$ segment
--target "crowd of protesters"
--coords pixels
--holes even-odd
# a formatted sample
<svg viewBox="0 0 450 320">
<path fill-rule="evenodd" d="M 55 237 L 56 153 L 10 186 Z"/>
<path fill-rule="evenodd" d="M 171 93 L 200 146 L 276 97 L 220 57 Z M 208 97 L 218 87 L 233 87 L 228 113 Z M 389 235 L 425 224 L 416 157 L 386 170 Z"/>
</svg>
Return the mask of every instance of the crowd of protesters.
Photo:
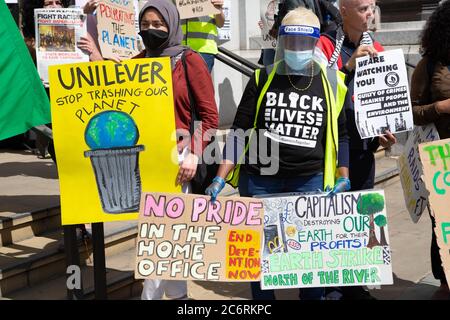
<svg viewBox="0 0 450 320">
<path fill-rule="evenodd" d="M 383 132 L 376 138 L 362 139 L 358 132 L 354 112 L 354 80 L 357 57 L 375 56 L 385 48 L 373 38 L 375 13 L 379 14 L 375 0 L 305 1 L 275 1 L 278 8 L 272 33 L 277 42 L 276 49 L 263 59 L 265 67 L 257 70 L 251 77 L 245 89 L 231 129 L 263 129 L 270 145 L 276 147 L 279 166 L 277 171 L 269 175 L 263 173 L 262 158 L 255 165 L 245 160 L 237 176 L 230 178 L 241 156 L 249 157 L 245 139 L 232 131 L 227 140 L 221 164 L 214 178 L 204 192 L 214 201 L 228 181 L 238 185 L 241 197 L 288 192 L 329 191 L 330 196 L 339 192 L 373 189 L 375 181 L 375 153 L 380 147 L 391 148 L 398 140 L 390 131 Z M 199 152 L 192 147 L 195 140 L 205 132 L 211 133 L 218 128 L 218 114 L 211 74 L 217 49 L 217 27 L 224 26 L 223 0 L 210 0 L 219 11 L 216 15 L 182 21 L 174 4 L 168 0 L 149 0 L 139 12 L 139 32 L 145 48 L 136 58 L 153 57 L 170 57 L 172 69 L 176 129 L 191 130 L 192 115 L 197 114 L 202 124 L 187 142 L 178 144 L 180 168 L 176 180 L 186 194 L 192 192 L 190 182 L 196 175 L 199 161 L 210 136 Z M 414 119 L 416 125 L 435 124 L 442 140 L 450 136 L 450 1 L 443 1 L 428 20 L 422 35 L 421 46 L 423 57 L 414 72 L 411 89 Z M 306 125 L 296 118 L 281 124 L 288 129 L 282 132 L 275 130 L 275 121 L 264 116 L 270 108 L 266 94 L 269 90 L 275 96 L 307 95 L 321 97 L 324 104 L 316 110 L 311 110 L 314 120 L 315 135 L 308 138 L 315 143 L 300 142 L 290 128 L 294 125 Z M 142 299 L 161 299 L 164 295 L 173 299 L 186 299 L 188 295 L 186 281 L 145 280 Z M 88 34 L 76 44 L 94 61 L 104 60 L 97 41 L 95 11 L 99 1 L 89 0 L 83 10 L 91 17 Z M 344 287 L 331 289 L 315 288 L 301 289 L 298 296 L 303 300 L 321 300 L 332 290 L 338 290 L 344 299 L 372 299 L 368 291 L 361 287 Z M 441 281 L 441 289 L 448 292 L 448 286 L 441 264 L 434 230 L 431 250 L 433 275 Z M 34 26 L 30 6 L 24 9 L 23 34 L 34 58 Z M 28 1 L 28 5 L 37 8 L 60 8 L 70 6 L 67 2 L 42 0 L 38 2 Z M 252 283 L 253 299 L 275 299 L 274 291 L 261 290 L 258 283 Z M 325 97 L 325 91 L 332 87 L 327 78 L 331 72 L 335 72 L 339 94 L 332 100 Z M 285 27 L 294 25 L 308 26 L 312 32 L 294 31 Z M 42 34 L 43 43 L 50 47 L 57 41 Z M 257 138 L 252 143 L 268 145 L 268 141 Z M 59 41 L 72 44 L 73 38 Z M 117 62 L 122 60 L 117 57 L 107 57 Z M 398 126 L 404 125 L 396 119 Z"/>
</svg>

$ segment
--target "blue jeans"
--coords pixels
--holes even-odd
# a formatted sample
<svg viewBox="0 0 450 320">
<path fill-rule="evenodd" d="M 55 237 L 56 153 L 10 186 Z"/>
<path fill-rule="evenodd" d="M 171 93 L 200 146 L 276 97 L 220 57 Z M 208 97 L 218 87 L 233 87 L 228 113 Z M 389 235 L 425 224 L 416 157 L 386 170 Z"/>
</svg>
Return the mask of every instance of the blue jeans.
<svg viewBox="0 0 450 320">
<path fill-rule="evenodd" d="M 322 173 L 310 176 L 301 176 L 289 178 L 279 178 L 271 176 L 250 175 L 245 172 L 245 170 L 241 170 L 239 180 L 239 191 L 241 196 L 250 197 L 257 195 L 292 192 L 312 192 L 323 188 L 323 175 Z M 274 290 L 261 290 L 259 282 L 251 282 L 252 296 L 254 300 L 275 300 Z M 321 287 L 322 288 L 303 288 L 299 289 L 299 296 L 301 300 L 320 300 L 324 295 L 325 289 Z"/>
<path fill-rule="evenodd" d="M 211 73 L 212 70 L 214 65 L 215 55 L 206 53 L 200 53 L 200 54 L 204 60 L 207 66 L 209 72 Z"/>
</svg>

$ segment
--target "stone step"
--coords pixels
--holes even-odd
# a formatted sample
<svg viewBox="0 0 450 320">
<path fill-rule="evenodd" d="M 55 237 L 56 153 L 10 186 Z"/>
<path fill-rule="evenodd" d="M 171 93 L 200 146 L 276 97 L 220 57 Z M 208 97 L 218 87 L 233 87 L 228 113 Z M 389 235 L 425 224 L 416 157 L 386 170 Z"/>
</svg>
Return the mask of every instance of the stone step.
<svg viewBox="0 0 450 320">
<path fill-rule="evenodd" d="M 47 232 L 54 231 L 61 227 L 61 211 L 59 206 L 51 208 L 38 210 L 31 212 L 18 213 L 8 212 L 1 212 L 0 221 L 0 246 L 6 246 L 35 236 L 39 236 Z"/>
<path fill-rule="evenodd" d="M 142 281 L 134 279 L 134 273 L 135 251 L 134 247 L 106 257 L 106 265 L 107 295 L 108 299 L 127 299 L 140 296 L 142 289 Z M 1 299 L 22 300 L 62 300 L 67 299 L 66 275 L 61 273 L 58 277 L 45 282 L 4 295 Z M 94 286 L 94 270 L 92 262 L 87 262 L 81 269 L 83 291 L 85 299 L 93 299 L 95 295 Z"/>
<path fill-rule="evenodd" d="M 1 179 L 0 190 L 0 246 L 4 246 L 52 231 L 56 230 L 61 223 L 60 214 L 60 202 L 58 176 L 56 168 L 51 159 L 40 159 L 30 151 L 14 150 L 2 149 L 0 153 L 0 175 Z"/>
<path fill-rule="evenodd" d="M 425 25 L 426 21 L 406 21 L 402 22 L 393 22 L 381 23 L 381 27 L 380 30 L 403 30 L 407 29 L 422 30 Z"/>
<path fill-rule="evenodd" d="M 420 51 L 420 45 L 416 44 L 417 45 L 385 45 L 382 43 L 385 50 L 388 51 L 386 50 L 402 49 L 405 57 L 405 61 L 411 64 L 416 65 L 418 65 L 417 64 L 421 58 Z"/>
<path fill-rule="evenodd" d="M 63 235 L 61 230 L 57 230 L 40 236 L 28 239 L 6 246 L 0 247 L 0 297 L 19 289 L 32 286 L 59 276 L 65 274 L 66 270 L 66 259 L 63 244 Z M 137 221 L 127 221 L 125 222 L 110 222 L 104 224 L 105 242 L 105 255 L 108 256 L 114 255 L 129 249 L 134 248 L 137 231 Z M 87 246 L 81 242 L 79 247 L 80 255 L 80 264 L 83 265 L 93 260 L 91 242 Z"/>
<path fill-rule="evenodd" d="M 383 29 L 379 30 L 375 33 L 374 38 L 379 42 L 385 46 L 392 45 L 416 45 L 420 43 L 420 35 L 423 29 L 419 28 L 413 29 L 400 29 L 396 30 L 396 29 L 387 30 Z"/>
<path fill-rule="evenodd" d="M 256 64 L 257 64 L 258 61 L 260 57 L 261 51 L 259 47 L 251 47 L 250 50 L 233 50 L 233 53 Z"/>
</svg>

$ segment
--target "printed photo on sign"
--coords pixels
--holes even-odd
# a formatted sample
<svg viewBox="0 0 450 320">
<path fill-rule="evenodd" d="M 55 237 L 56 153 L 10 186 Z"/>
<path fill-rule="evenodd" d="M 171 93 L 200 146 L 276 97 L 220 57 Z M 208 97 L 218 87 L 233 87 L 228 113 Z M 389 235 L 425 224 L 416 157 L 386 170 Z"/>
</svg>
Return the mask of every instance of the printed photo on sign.
<svg viewBox="0 0 450 320">
<path fill-rule="evenodd" d="M 208 196 L 196 195 L 152 193 L 144 193 L 142 198 L 137 241 L 135 279 L 155 279 L 225 281 L 256 281 L 260 279 L 260 251 L 262 227 L 263 206 L 261 200 L 241 197 L 219 197 L 213 204 Z"/>
<path fill-rule="evenodd" d="M 419 151 L 423 166 L 425 184 L 430 194 L 429 199 L 434 215 L 436 226 L 434 230 L 435 232 L 444 271 L 447 279 L 450 279 L 450 212 L 449 208 L 450 200 L 450 139 L 446 139 L 427 143 L 419 144 Z"/>
<path fill-rule="evenodd" d="M 392 133 L 395 133 L 413 130 L 413 120 L 407 73 L 403 52 L 401 49 L 379 52 L 377 56 L 371 57 L 370 56 L 357 58 L 354 85 L 354 103 L 356 124 L 361 138 L 369 138 L 378 136 L 388 130 Z"/>
<path fill-rule="evenodd" d="M 390 246 L 384 192 L 378 190 L 361 192 L 339 193 L 333 197 L 328 197 L 324 194 L 317 194 L 262 198 L 264 205 L 264 224 L 262 244 L 262 265 L 261 288 L 266 289 L 372 285 L 393 284 Z"/>
<path fill-rule="evenodd" d="M 428 206 L 428 198 L 429 194 L 422 179 L 423 173 L 422 165 L 419 154 L 419 144 L 431 141 L 439 140 L 439 135 L 434 125 L 432 124 L 427 126 L 415 126 L 404 147 L 404 152 L 398 157 L 398 165 L 405 202 L 407 209 L 414 223 L 418 222 L 423 212 Z"/>
<path fill-rule="evenodd" d="M 72 26 L 66 26 L 40 25 L 38 30 L 39 34 L 39 40 L 38 47 L 40 51 L 45 51 L 50 52 L 54 51 L 61 52 L 76 52 L 75 35 L 75 28 Z"/>
<path fill-rule="evenodd" d="M 76 44 L 82 36 L 86 36 L 86 17 L 81 9 L 69 9 L 35 9 L 36 54 L 38 72 L 47 86 L 49 81 L 48 72 L 48 67 L 52 65 L 75 63 L 89 61 L 89 57 L 76 47 Z"/>
<path fill-rule="evenodd" d="M 142 191 L 179 192 L 181 187 L 175 186 L 175 178 L 178 172 L 178 163 L 172 160 L 172 152 L 176 150 L 175 127 L 170 59 L 166 58 L 128 60 L 119 64 L 108 61 L 50 67 L 50 72 L 52 120 L 56 154 L 58 158 L 58 172 L 60 183 L 62 224 L 74 224 L 137 219 Z"/>
</svg>

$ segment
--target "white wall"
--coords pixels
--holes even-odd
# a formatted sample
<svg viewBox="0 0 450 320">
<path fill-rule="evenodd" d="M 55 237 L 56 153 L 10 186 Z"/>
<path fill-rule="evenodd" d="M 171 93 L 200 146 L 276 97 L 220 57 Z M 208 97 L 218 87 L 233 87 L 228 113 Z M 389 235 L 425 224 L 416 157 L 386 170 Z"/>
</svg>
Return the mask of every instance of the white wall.
<svg viewBox="0 0 450 320">
<path fill-rule="evenodd" d="M 225 48 L 241 56 L 248 58 L 255 63 L 259 60 L 260 50 L 256 50 L 248 51 L 249 47 L 249 36 L 254 35 L 259 33 L 258 20 L 259 22 L 259 0 L 231 0 L 231 40 L 220 44 Z M 213 77 L 216 94 L 216 99 L 219 109 L 220 122 L 219 124 L 220 128 L 228 128 L 232 123 L 238 105 L 242 96 L 243 91 L 247 83 L 249 78 L 228 66 L 222 63 L 216 59 L 213 73 Z"/>
</svg>

